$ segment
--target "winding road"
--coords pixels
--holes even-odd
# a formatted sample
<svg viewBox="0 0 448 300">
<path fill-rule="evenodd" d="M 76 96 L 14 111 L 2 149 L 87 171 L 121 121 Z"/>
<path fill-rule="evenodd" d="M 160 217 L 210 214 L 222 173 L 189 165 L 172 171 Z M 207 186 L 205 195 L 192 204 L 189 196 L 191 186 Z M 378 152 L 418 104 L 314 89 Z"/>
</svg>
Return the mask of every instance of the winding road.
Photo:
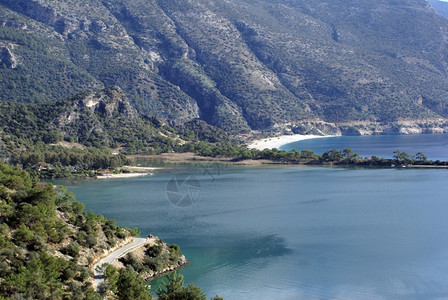
<svg viewBox="0 0 448 300">
<path fill-rule="evenodd" d="M 138 248 L 142 246 L 151 240 L 148 238 L 140 238 L 134 237 L 132 242 L 121 247 L 112 252 L 102 259 L 95 263 L 93 267 L 94 271 L 94 278 L 93 287 L 96 292 L 97 288 L 104 280 L 102 277 L 103 274 L 97 271 L 97 267 L 103 265 L 104 263 L 111 264 L 117 259 Z"/>
</svg>

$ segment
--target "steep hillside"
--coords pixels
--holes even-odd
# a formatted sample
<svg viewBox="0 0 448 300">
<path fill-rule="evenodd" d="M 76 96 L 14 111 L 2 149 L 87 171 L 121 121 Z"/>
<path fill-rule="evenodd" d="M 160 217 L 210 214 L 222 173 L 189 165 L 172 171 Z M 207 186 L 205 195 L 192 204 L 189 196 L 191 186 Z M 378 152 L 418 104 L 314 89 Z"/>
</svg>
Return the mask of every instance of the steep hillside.
<svg viewBox="0 0 448 300">
<path fill-rule="evenodd" d="M 108 220 L 102 216 L 84 212 L 84 206 L 73 199 L 73 195 L 60 188 L 56 189 L 50 184 L 40 184 L 31 181 L 29 175 L 22 171 L 0 163 L 0 298 L 26 299 L 103 299 L 92 290 L 93 275 L 92 268 L 94 263 L 111 251 L 129 242 L 132 234 L 138 234 L 138 229 L 129 229 L 117 226 L 113 220 Z M 163 257 L 161 250 L 151 259 L 161 263 L 167 261 L 166 256 L 171 258 L 170 254 Z M 165 243 L 159 241 L 160 247 L 168 247 Z M 173 260 L 173 266 L 177 266 L 177 261 Z M 176 257 L 181 255 L 179 250 Z M 140 279 L 142 285 L 144 280 Z"/>
<path fill-rule="evenodd" d="M 79 1 L 45 0 L 0 0 L 0 59 L 2 63 L 0 97 L 3 101 L 32 102 L 48 102 L 63 99 L 81 90 L 116 85 L 122 88 L 138 111 L 177 124 L 199 117 L 209 123 L 230 131 L 271 130 L 314 121 L 337 123 L 360 122 L 391 122 L 403 120 L 448 118 L 448 20 L 438 15 L 426 0 L 351 0 L 347 1 L 325 0 L 238 0 L 190 1 L 168 0 L 83 0 Z"/>
<path fill-rule="evenodd" d="M 154 153 L 172 150 L 174 146 L 180 145 L 186 141 L 207 140 L 212 142 L 225 141 L 229 137 L 221 130 L 212 128 L 202 121 L 198 120 L 187 122 L 177 132 L 171 127 L 164 124 L 156 118 L 141 114 L 132 107 L 128 98 L 120 88 L 115 87 L 97 91 L 90 91 L 79 94 L 75 97 L 53 103 L 35 104 L 11 103 L 0 102 L 0 140 L 3 150 L 29 149 L 40 142 L 46 145 L 63 142 L 76 143 L 86 147 L 107 148 L 119 148 L 127 153 L 144 152 Z M 210 136 L 205 135 L 211 131 Z"/>
<path fill-rule="evenodd" d="M 438 13 L 447 18 L 448 18 L 448 4 L 446 1 L 436 0 L 428 0 L 428 1 L 431 5 Z"/>
<path fill-rule="evenodd" d="M 138 148 L 142 150 L 144 146 L 149 147 L 160 136 L 161 128 L 154 125 L 155 120 L 146 119 L 138 113 L 130 104 L 128 99 L 121 89 L 116 87 L 94 92 L 86 92 L 69 99 L 47 104 L 34 104 L 0 103 L 0 122 L 2 129 L 0 136 L 6 148 L 10 150 L 20 149 L 22 144 L 26 149 L 39 142 L 46 144 L 58 143 L 60 141 L 75 142 L 84 146 L 101 148 L 106 147 L 115 148 L 120 146 L 133 151 Z"/>
<path fill-rule="evenodd" d="M 73 195 L 66 191 L 64 187 L 55 187 L 49 183 L 40 183 L 32 181 L 29 174 L 17 168 L 0 163 L 0 299 L 87 299 L 91 300 L 108 299 L 128 300 L 132 299 L 151 300 L 152 296 L 145 281 L 163 273 L 172 271 L 186 264 L 187 260 L 176 244 L 167 244 L 160 239 L 151 235 L 146 238 L 137 239 L 132 237 L 141 234 L 137 228 L 132 229 L 115 225 L 115 220 L 108 220 L 103 216 L 85 212 L 84 205 L 74 199 Z M 192 284 L 184 287 L 182 276 L 172 272 L 162 283 L 162 287 L 158 292 L 158 299 L 191 299 L 206 300 L 206 296 L 200 288 Z M 122 258 L 111 260 L 109 256 L 116 257 L 117 251 L 122 254 L 128 253 Z M 223 299 L 217 296 L 212 299 Z"/>
</svg>

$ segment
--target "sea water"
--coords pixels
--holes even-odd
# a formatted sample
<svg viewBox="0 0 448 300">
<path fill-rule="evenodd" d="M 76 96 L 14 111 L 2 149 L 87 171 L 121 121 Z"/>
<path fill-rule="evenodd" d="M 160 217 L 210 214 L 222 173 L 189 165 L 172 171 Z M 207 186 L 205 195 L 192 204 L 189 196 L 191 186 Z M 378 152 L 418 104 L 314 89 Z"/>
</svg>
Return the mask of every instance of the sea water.
<svg viewBox="0 0 448 300">
<path fill-rule="evenodd" d="M 151 233 L 160 237 L 167 242 L 179 244 L 190 263 L 181 270 L 187 284 L 193 283 L 203 288 L 209 298 L 217 294 L 229 299 L 426 299 L 448 298 L 448 169 L 391 169 L 323 167 L 241 167 L 213 164 L 204 164 L 188 167 L 169 169 L 157 174 L 138 178 L 95 180 L 80 183 L 68 181 L 63 182 L 87 208 L 116 220 L 119 225 L 139 227 L 144 235 Z"/>
<path fill-rule="evenodd" d="M 284 145 L 279 149 L 288 151 L 296 149 L 299 150 L 307 149 L 319 154 L 335 148 L 341 151 L 345 148 L 349 148 L 363 157 L 370 157 L 373 155 L 386 158 L 392 158 L 396 149 L 411 155 L 421 152 L 427 156 L 431 160 L 448 160 L 448 134 L 429 134 L 427 135 L 387 135 L 365 136 L 341 136 L 318 139 L 303 140 Z"/>
</svg>

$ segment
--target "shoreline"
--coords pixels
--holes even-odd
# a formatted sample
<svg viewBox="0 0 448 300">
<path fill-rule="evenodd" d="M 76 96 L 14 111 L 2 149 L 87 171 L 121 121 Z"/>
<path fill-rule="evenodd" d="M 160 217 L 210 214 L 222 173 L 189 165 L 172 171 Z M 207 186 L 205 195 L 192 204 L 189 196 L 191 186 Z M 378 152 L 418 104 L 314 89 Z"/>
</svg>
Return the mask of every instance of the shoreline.
<svg viewBox="0 0 448 300">
<path fill-rule="evenodd" d="M 128 254 L 132 254 L 135 255 L 141 259 L 145 256 L 145 252 L 144 248 L 148 245 L 152 246 L 159 241 L 166 245 L 161 239 L 150 234 L 147 238 L 135 237 L 130 237 L 130 242 L 127 238 L 124 244 L 119 245 L 115 248 L 105 251 L 105 255 L 101 257 L 92 265 L 91 270 L 93 270 L 94 275 L 92 283 L 94 290 L 98 292 L 98 287 L 104 280 L 104 275 L 96 268 L 101 267 L 104 263 L 109 264 L 118 269 L 124 268 L 124 265 L 118 260 Z M 187 265 L 188 261 L 183 253 L 178 264 L 171 264 L 167 266 L 162 270 L 155 272 L 153 271 L 147 272 L 142 271 L 137 273 L 143 278 L 144 281 L 149 282 L 155 278 L 166 273 L 174 271 Z"/>
<path fill-rule="evenodd" d="M 102 175 L 96 176 L 96 179 L 107 179 L 124 178 L 129 178 L 145 176 L 153 174 L 151 173 L 120 173 L 118 174 L 112 174 Z"/>
<path fill-rule="evenodd" d="M 101 174 L 96 176 L 96 179 L 105 179 L 124 178 L 129 178 L 145 176 L 154 174 L 153 173 L 153 171 L 158 170 L 163 168 L 155 167 L 149 167 L 129 166 L 124 166 L 120 168 L 127 171 L 131 173 L 120 173 L 116 174 L 112 173 L 107 173 Z"/>
<path fill-rule="evenodd" d="M 308 135 L 295 134 L 291 135 L 285 135 L 274 137 L 265 138 L 251 141 L 246 148 L 260 150 L 277 148 L 278 149 L 283 146 L 290 143 L 304 140 L 321 138 L 336 137 L 336 135 L 327 135 L 323 136 L 319 135 Z"/>
<path fill-rule="evenodd" d="M 404 167 L 402 163 L 392 167 L 392 164 L 397 164 L 391 159 L 383 159 L 387 161 L 377 165 L 375 164 L 370 165 L 364 163 L 370 159 L 368 158 L 361 158 L 361 161 L 354 163 L 346 163 L 326 161 L 310 160 L 293 161 L 266 159 L 241 159 L 237 157 L 216 157 L 200 156 L 190 152 L 185 153 L 169 153 L 146 155 L 134 155 L 131 157 L 137 158 L 162 161 L 169 164 L 187 163 L 194 164 L 222 164 L 238 166 L 298 166 L 302 167 L 313 166 L 318 166 L 349 167 L 370 167 L 393 168 L 448 168 L 448 165 L 426 164 L 406 164 Z M 169 169 L 176 167 L 171 165 Z"/>
</svg>

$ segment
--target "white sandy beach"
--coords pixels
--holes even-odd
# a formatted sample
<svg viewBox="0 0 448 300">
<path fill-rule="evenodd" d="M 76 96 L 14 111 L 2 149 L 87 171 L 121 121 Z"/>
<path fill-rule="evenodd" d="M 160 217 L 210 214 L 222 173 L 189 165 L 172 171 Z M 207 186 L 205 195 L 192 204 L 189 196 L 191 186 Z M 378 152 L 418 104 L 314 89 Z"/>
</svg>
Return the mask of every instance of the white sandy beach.
<svg viewBox="0 0 448 300">
<path fill-rule="evenodd" d="M 152 173 L 121 173 L 119 174 L 114 174 L 100 175 L 95 178 L 99 179 L 103 179 L 120 178 L 129 178 L 143 176 L 149 175 Z"/>
<path fill-rule="evenodd" d="M 133 171 L 145 172 L 146 171 L 151 172 L 151 171 L 163 169 L 164 168 L 158 167 L 149 167 L 131 166 L 124 166 L 121 168 L 126 170 Z"/>
<path fill-rule="evenodd" d="M 120 178 L 129 178 L 142 176 L 151 175 L 153 170 L 159 170 L 163 168 L 157 167 L 149 167 L 129 166 L 123 166 L 122 169 L 125 170 L 130 171 L 130 173 L 123 173 L 115 174 L 111 173 L 111 174 L 107 173 L 100 175 L 99 175 L 95 178 L 99 179 L 103 179 Z"/>
<path fill-rule="evenodd" d="M 286 135 L 275 137 L 266 138 L 252 141 L 248 146 L 248 148 L 262 150 L 267 148 L 268 149 L 279 148 L 284 145 L 290 143 L 298 141 L 310 139 L 321 138 L 334 137 L 329 135 L 325 136 L 315 135 L 305 135 L 295 134 L 293 135 Z"/>
</svg>

